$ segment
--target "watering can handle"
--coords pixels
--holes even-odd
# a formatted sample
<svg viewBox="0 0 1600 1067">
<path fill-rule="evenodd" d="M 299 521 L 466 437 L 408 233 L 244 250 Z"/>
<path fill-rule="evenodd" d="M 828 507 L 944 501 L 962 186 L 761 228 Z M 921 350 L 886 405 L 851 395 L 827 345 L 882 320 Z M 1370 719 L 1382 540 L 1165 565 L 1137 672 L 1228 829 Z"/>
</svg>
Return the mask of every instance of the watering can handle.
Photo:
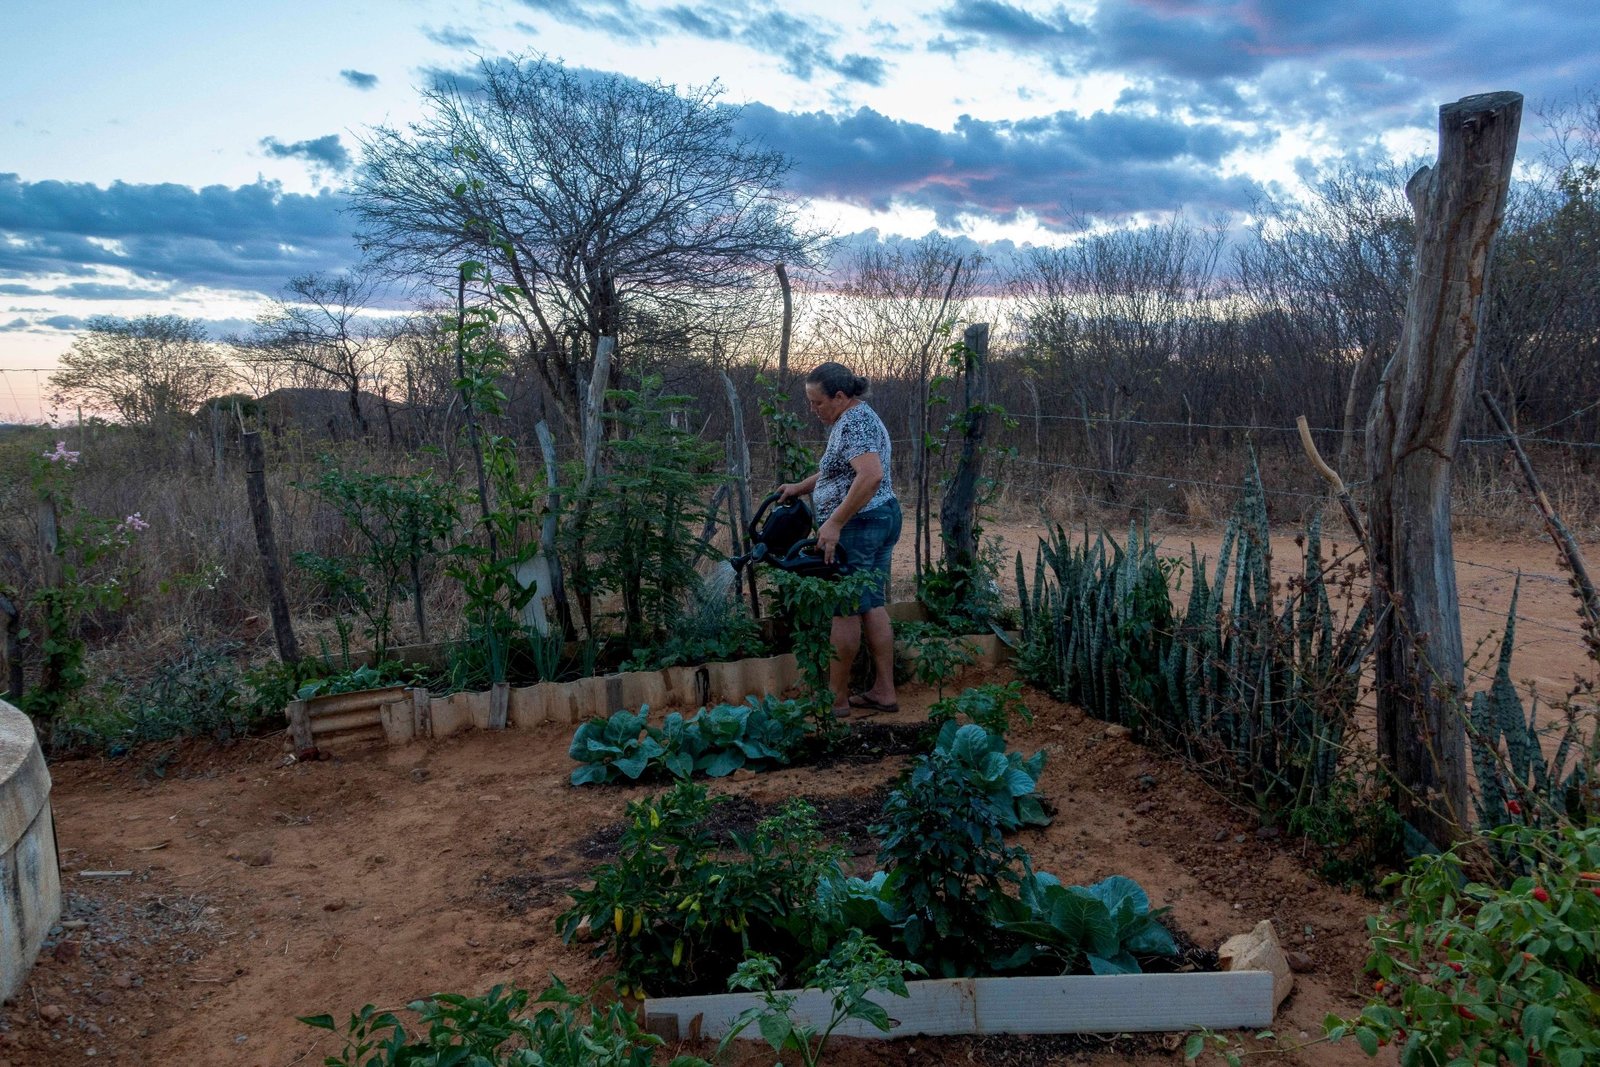
<svg viewBox="0 0 1600 1067">
<path fill-rule="evenodd" d="M 781 492 L 774 491 L 761 502 L 748 524 L 751 529 L 758 527 L 764 515 L 769 507 L 782 496 Z"/>
<path fill-rule="evenodd" d="M 786 558 L 791 558 L 801 555 L 821 556 L 816 538 L 809 538 L 794 545 L 786 555 Z M 835 544 L 834 562 L 842 569 L 848 567 L 848 554 L 842 545 Z"/>
</svg>

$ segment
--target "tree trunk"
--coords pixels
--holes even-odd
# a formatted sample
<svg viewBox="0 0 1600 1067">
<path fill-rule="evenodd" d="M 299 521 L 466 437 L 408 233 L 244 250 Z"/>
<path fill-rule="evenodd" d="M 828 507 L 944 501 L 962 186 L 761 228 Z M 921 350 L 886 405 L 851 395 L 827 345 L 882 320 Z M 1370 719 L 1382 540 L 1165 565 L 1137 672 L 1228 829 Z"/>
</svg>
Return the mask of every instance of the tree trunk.
<svg viewBox="0 0 1600 1067">
<path fill-rule="evenodd" d="M 1379 757 L 1396 782 L 1400 814 L 1435 846 L 1445 846 L 1465 835 L 1469 814 L 1463 706 L 1463 658 L 1449 510 L 1452 461 L 1473 392 L 1491 241 L 1503 218 L 1522 106 L 1520 93 L 1470 96 L 1440 109 L 1440 147 L 1437 165 L 1417 171 L 1406 190 L 1417 219 L 1416 253 L 1403 326 L 1396 352 L 1379 381 L 1368 425 L 1368 469 L 1373 485 L 1370 529 L 1373 601 L 1388 604 L 1375 634 Z"/>
<path fill-rule="evenodd" d="M 985 322 L 967 326 L 964 336 L 964 431 L 958 464 L 941 506 L 941 522 L 946 570 L 970 581 L 978 560 L 976 509 L 987 417 L 987 365 L 989 326 Z"/>
<path fill-rule="evenodd" d="M 292 626 L 265 485 L 264 468 L 264 448 L 258 431 L 250 431 L 241 435 L 246 461 L 247 495 L 269 597 L 269 608 L 280 658 L 285 663 L 293 664 L 299 661 L 300 655 Z"/>
<path fill-rule="evenodd" d="M 576 636 L 565 588 L 557 544 L 560 507 L 558 468 L 554 437 L 547 422 L 542 419 L 535 425 L 535 433 L 543 457 L 548 491 L 545 514 L 541 524 L 540 545 L 548 563 L 551 582 L 551 596 L 556 607 L 561 633 L 569 639 Z"/>
</svg>

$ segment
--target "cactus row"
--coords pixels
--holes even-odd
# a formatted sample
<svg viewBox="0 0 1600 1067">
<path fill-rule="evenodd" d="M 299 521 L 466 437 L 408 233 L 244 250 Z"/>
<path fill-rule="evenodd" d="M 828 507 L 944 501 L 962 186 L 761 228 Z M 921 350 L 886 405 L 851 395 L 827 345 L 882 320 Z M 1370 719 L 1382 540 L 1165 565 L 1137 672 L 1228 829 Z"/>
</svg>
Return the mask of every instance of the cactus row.
<svg viewBox="0 0 1600 1067">
<path fill-rule="evenodd" d="M 1020 553 L 1016 565 L 1024 628 L 1019 667 L 1026 678 L 1103 719 L 1126 725 L 1142 736 L 1161 741 L 1265 808 L 1310 803 L 1331 783 L 1359 695 L 1360 662 L 1371 615 L 1365 607 L 1345 632 L 1337 632 L 1321 559 L 1320 517 L 1314 517 L 1305 535 L 1301 574 L 1284 595 L 1274 589 L 1265 495 L 1253 453 L 1240 502 L 1226 525 L 1215 569 L 1191 547 L 1189 560 L 1159 557 L 1147 531 L 1131 526 L 1123 545 L 1107 535 L 1072 540 L 1059 525 L 1040 540 L 1030 585 Z M 1191 577 L 1190 596 L 1180 615 L 1170 593 L 1186 568 Z"/>
<path fill-rule="evenodd" d="M 1600 728 L 1594 729 L 1585 743 L 1576 709 L 1569 704 L 1555 758 L 1547 759 L 1541 744 L 1537 695 L 1526 709 L 1510 674 L 1521 580 L 1520 572 L 1515 582 L 1493 681 L 1488 691 L 1474 694 L 1470 706 L 1468 735 L 1477 781 L 1474 803 L 1478 825 L 1488 828 L 1543 819 L 1549 814 L 1579 819 L 1584 811 L 1600 811 L 1600 782 L 1595 769 L 1600 763 Z M 1578 757 L 1567 767 L 1576 747 Z"/>
</svg>

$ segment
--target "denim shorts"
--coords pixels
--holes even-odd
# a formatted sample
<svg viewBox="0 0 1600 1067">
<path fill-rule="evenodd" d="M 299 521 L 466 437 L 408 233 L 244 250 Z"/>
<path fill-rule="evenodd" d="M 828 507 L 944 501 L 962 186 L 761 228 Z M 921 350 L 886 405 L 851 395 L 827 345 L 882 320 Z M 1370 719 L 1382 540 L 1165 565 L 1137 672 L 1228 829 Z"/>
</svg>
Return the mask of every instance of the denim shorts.
<svg viewBox="0 0 1600 1067">
<path fill-rule="evenodd" d="M 877 580 L 873 587 L 864 592 L 854 610 L 841 611 L 841 615 L 863 614 L 873 608 L 886 606 L 892 554 L 901 534 L 903 513 L 896 497 L 872 509 L 856 513 L 842 529 L 839 544 L 843 547 L 852 573 L 867 571 L 876 572 Z"/>
</svg>

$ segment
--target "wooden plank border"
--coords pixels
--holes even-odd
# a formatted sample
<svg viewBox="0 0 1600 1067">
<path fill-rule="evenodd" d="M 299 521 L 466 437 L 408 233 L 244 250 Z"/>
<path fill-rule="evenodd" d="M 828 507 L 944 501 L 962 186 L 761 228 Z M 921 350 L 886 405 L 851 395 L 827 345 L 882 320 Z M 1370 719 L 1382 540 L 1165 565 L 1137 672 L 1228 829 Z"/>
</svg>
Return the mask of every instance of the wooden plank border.
<svg viewBox="0 0 1600 1067">
<path fill-rule="evenodd" d="M 895 1024 L 886 1035 L 860 1020 L 847 1020 L 835 1032 L 842 1036 L 873 1039 L 970 1034 L 1046 1034 L 1186 1031 L 1202 1027 L 1220 1030 L 1270 1026 L 1274 1015 L 1273 974 L 1263 971 L 1234 972 L 928 980 L 908 983 L 908 998 L 876 993 L 871 999 L 883 1006 Z M 704 1037 L 721 1038 L 743 1011 L 762 1002 L 756 993 L 727 994 L 645 1000 L 643 1008 L 648 1028 L 664 1034 L 697 1032 Z M 793 990 L 795 1020 L 824 1028 L 829 1020 L 832 1000 L 824 990 Z M 760 1031 L 752 1027 L 740 1036 L 758 1040 Z"/>
</svg>

